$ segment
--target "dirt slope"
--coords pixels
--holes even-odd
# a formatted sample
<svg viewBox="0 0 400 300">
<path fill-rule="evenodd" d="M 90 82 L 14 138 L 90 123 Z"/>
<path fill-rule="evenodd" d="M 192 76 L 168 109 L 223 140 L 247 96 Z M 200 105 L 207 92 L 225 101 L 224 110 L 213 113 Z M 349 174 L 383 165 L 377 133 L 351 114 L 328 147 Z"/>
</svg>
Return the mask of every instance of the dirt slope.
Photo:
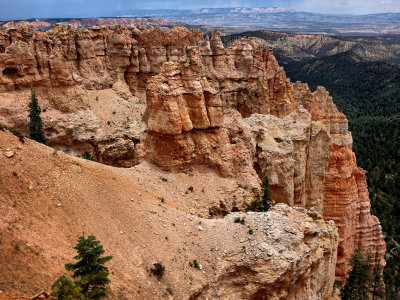
<svg viewBox="0 0 400 300">
<path fill-rule="evenodd" d="M 282 299 L 293 293 L 300 295 L 316 293 L 323 298 L 330 293 L 336 261 L 337 233 L 333 223 L 325 223 L 322 218 L 314 214 L 307 216 L 302 208 L 292 209 L 282 203 L 266 214 L 254 213 L 233 213 L 221 219 L 207 219 L 195 217 L 187 212 L 206 206 L 210 198 L 226 197 L 235 191 L 234 181 L 219 178 L 207 170 L 195 170 L 191 173 L 166 173 L 146 163 L 130 169 L 115 168 L 69 156 L 27 139 L 23 145 L 16 137 L 7 132 L 0 132 L 0 275 L 0 290 L 30 295 L 42 290 L 48 290 L 55 279 L 65 272 L 64 263 L 70 262 L 75 253 L 73 248 L 80 234 L 95 234 L 113 258 L 108 264 L 111 271 L 111 299 L 148 299 L 173 298 L 166 290 L 170 287 L 176 299 L 186 299 L 190 297 L 201 299 L 217 293 L 224 299 L 250 298 L 259 295 Z M 159 281 L 147 271 L 156 262 L 161 262 L 166 268 L 165 276 Z M 247 227 L 233 222 L 233 217 L 246 214 L 246 224 L 254 229 L 254 235 L 249 235 Z M 196 258 L 202 266 L 202 270 L 191 268 L 188 263 Z M 312 264 L 316 266 L 312 274 L 308 271 Z M 192 185 L 193 192 L 187 190 Z"/>
</svg>

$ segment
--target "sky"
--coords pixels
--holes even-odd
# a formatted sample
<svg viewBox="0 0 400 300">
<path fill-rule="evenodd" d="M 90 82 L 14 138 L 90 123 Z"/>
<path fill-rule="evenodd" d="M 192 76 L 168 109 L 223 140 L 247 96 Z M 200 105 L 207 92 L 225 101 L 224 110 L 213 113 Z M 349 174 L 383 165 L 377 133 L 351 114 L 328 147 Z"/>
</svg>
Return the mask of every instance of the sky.
<svg viewBox="0 0 400 300">
<path fill-rule="evenodd" d="M 400 12 L 400 0 L 139 0 L 34 0 L 0 0 L 0 20 L 52 17 L 85 17 L 108 16 L 115 16 L 119 14 L 131 14 L 138 9 L 189 9 L 219 7 L 288 7 L 300 11 L 323 13 L 342 14 L 363 14 L 389 12 Z"/>
</svg>

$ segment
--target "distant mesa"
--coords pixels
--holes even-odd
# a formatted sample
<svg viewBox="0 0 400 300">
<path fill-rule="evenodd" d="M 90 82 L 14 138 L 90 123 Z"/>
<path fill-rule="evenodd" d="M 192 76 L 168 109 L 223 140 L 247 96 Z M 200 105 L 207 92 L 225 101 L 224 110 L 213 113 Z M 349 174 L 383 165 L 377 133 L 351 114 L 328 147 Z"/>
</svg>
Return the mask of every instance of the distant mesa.
<svg viewBox="0 0 400 300">
<path fill-rule="evenodd" d="M 233 10 L 230 11 L 233 12 L 238 12 L 246 14 L 253 13 L 271 13 L 290 12 L 295 12 L 295 10 L 290 8 L 280 7 L 274 7 L 270 8 L 236 8 Z"/>
<path fill-rule="evenodd" d="M 156 17 L 123 17 L 117 17 L 113 18 L 88 18 L 54 19 L 40 19 L 18 20 L 0 23 L 0 29 L 21 28 L 25 27 L 40 31 L 46 31 L 57 25 L 68 27 L 69 26 L 75 28 L 85 28 L 102 25 L 107 26 L 119 25 L 131 27 L 136 26 L 146 27 L 151 26 L 171 27 L 184 25 L 183 23 L 176 21 L 172 21 Z"/>
</svg>

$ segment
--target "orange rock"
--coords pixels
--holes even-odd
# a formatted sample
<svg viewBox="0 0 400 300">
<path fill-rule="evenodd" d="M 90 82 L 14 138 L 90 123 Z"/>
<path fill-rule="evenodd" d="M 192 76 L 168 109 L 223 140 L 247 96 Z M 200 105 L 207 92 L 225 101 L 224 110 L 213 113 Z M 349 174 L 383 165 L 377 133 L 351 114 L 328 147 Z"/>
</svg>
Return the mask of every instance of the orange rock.
<svg viewBox="0 0 400 300">
<path fill-rule="evenodd" d="M 323 189 L 323 215 L 326 220 L 334 220 L 339 231 L 340 243 L 339 241 L 336 275 L 339 280 L 343 280 L 349 268 L 347 260 L 357 246 L 361 246 L 364 251 L 370 250 L 376 262 L 380 261 L 383 266 L 386 247 L 379 220 L 370 214 L 370 203 L 365 174 L 361 168 L 357 167 L 355 155 L 352 149 L 352 139 L 351 134 L 348 130 L 348 122 L 345 116 L 338 111 L 327 91 L 321 86 L 312 94 L 306 85 L 297 82 L 294 86 L 295 95 L 300 103 L 310 111 L 313 120 L 319 120 L 326 126 L 332 138 Z"/>
</svg>

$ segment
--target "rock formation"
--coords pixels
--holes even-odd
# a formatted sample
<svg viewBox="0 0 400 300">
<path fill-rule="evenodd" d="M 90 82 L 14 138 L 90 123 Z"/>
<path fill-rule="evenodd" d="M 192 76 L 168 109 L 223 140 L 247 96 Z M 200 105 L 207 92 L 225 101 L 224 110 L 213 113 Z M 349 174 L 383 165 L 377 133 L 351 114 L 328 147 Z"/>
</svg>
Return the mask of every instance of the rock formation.
<svg viewBox="0 0 400 300">
<path fill-rule="evenodd" d="M 323 197 L 324 177 L 328 162 L 328 156 L 332 139 L 324 125 L 319 121 L 313 121 L 309 112 L 301 106 L 283 119 L 270 115 L 254 114 L 244 120 L 252 139 L 251 143 L 255 158 L 254 166 L 262 178 L 267 175 L 272 189 L 275 201 L 286 203 L 292 206 L 313 207 L 321 213 L 324 206 Z"/>
<path fill-rule="evenodd" d="M 149 160 L 165 170 L 181 170 L 188 166 L 205 164 L 213 166 L 225 177 L 235 177 L 240 182 L 246 182 L 258 191 L 258 182 L 257 175 L 252 166 L 252 154 L 243 142 L 235 143 L 230 141 L 227 131 L 223 126 L 222 102 L 218 92 L 212 88 L 206 78 L 194 73 L 192 66 L 197 65 L 199 61 L 192 56 L 190 62 L 180 63 L 168 62 L 163 64 L 159 74 L 149 79 L 147 90 L 147 106 L 146 119 L 148 132 L 140 146 L 143 153 L 139 153 L 140 160 Z"/>
<path fill-rule="evenodd" d="M 250 213 L 245 216 L 251 216 L 251 228 L 261 232 L 266 237 L 265 241 L 252 241 L 253 247 L 248 251 L 248 244 L 244 245 L 245 253 L 239 253 L 231 252 L 224 261 L 219 263 L 215 280 L 195 293 L 191 299 L 207 299 L 216 297 L 223 299 L 331 299 L 333 279 L 335 271 L 331 264 L 336 258 L 331 249 L 337 242 L 333 233 L 335 229 L 334 223 L 331 221 L 326 224 L 321 216 L 314 212 L 308 212 L 315 223 L 311 223 L 311 218 L 303 219 L 304 209 L 298 208 L 294 211 L 284 204 L 278 204 L 264 216 L 259 213 Z M 300 231 L 303 241 L 299 243 L 297 235 Z M 288 224 L 293 221 L 295 225 L 293 228 Z M 318 242 L 312 241 L 316 237 L 320 237 Z M 237 215 L 232 214 L 230 221 Z M 254 265 L 253 261 L 262 261 Z M 332 278 L 326 282 L 326 278 Z"/>
<path fill-rule="evenodd" d="M 234 178 L 239 186 L 256 197 L 259 193 L 260 178 L 268 174 L 276 201 L 295 206 L 313 208 L 328 220 L 334 219 L 339 231 L 338 263 L 336 273 L 337 279 L 343 279 L 347 269 L 346 260 L 358 244 L 373 252 L 377 261 L 382 260 L 385 247 L 379 221 L 371 216 L 364 172 L 357 167 L 345 116 L 339 112 L 325 89 L 319 88 L 312 94 L 305 84 L 291 83 L 275 59 L 271 50 L 264 49 L 251 38 L 236 41 L 228 48 L 224 48 L 218 33 L 204 39 L 203 32 L 180 27 L 164 30 L 157 28 L 142 29 L 117 26 L 110 28 L 100 27 L 82 30 L 57 27 L 43 34 L 26 29 L 11 29 L 0 33 L 0 123 L 23 130 L 26 119 L 26 105 L 28 101 L 28 87 L 35 86 L 41 106 L 47 110 L 42 115 L 51 146 L 75 154 L 88 150 L 101 162 L 116 166 L 132 166 L 146 159 L 165 170 L 180 171 L 203 165 L 216 169 L 222 177 Z M 252 199 L 231 199 L 230 205 L 221 204 L 222 215 L 237 209 L 245 209 Z"/>
<path fill-rule="evenodd" d="M 329 94 L 324 88 L 320 87 L 312 94 L 306 84 L 296 83 L 294 89 L 296 97 L 311 113 L 312 119 L 321 121 L 326 127 L 332 138 L 328 159 L 328 166 L 326 170 L 322 196 L 323 202 L 323 215 L 325 219 L 334 220 L 338 228 L 341 241 L 338 250 L 337 275 L 342 276 L 347 272 L 348 268 L 347 258 L 354 252 L 354 245 L 360 245 L 364 250 L 369 249 L 375 256 L 376 261 L 382 260 L 386 249 L 381 227 L 378 219 L 370 214 L 370 204 L 364 169 L 357 167 L 355 155 L 351 148 L 353 143 L 351 134 L 348 130 L 348 123 L 346 118 L 342 113 L 338 112 Z"/>
</svg>

